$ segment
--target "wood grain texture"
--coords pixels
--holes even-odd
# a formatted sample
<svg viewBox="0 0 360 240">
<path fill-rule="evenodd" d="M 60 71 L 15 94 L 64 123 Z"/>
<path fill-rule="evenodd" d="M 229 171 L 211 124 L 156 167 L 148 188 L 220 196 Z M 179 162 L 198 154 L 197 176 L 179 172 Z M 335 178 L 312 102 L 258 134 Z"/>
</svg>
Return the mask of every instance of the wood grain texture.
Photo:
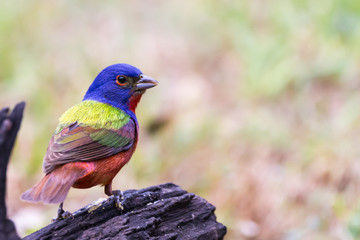
<svg viewBox="0 0 360 240">
<path fill-rule="evenodd" d="M 115 201 L 113 197 L 97 205 L 89 205 L 74 213 L 73 219 L 71 218 L 52 223 L 36 232 L 29 235 L 24 238 L 25 240 L 42 239 L 62 239 L 66 240 L 77 239 L 168 239 L 222 239 L 226 233 L 226 227 L 216 221 L 216 217 L 214 213 L 215 207 L 195 194 L 186 192 L 177 185 L 169 183 L 138 190 L 128 190 L 124 192 L 122 203 L 123 210 L 115 208 Z"/>
</svg>

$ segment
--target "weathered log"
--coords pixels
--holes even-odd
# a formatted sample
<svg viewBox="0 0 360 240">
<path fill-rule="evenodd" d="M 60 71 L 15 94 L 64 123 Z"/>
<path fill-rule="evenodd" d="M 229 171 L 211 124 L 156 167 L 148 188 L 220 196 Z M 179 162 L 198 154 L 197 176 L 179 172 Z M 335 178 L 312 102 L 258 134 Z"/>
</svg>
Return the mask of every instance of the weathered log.
<svg viewBox="0 0 360 240">
<path fill-rule="evenodd" d="M 0 239 L 16 240 L 20 239 L 16 232 L 15 226 L 11 220 L 7 218 L 7 213 L 5 201 L 6 193 L 6 173 L 9 160 L 11 153 L 21 122 L 25 105 L 25 103 L 21 102 L 15 106 L 14 110 L 10 113 L 8 108 L 3 108 L 0 112 Z"/>
<path fill-rule="evenodd" d="M 171 183 L 159 185 L 139 190 L 128 190 L 123 193 L 122 204 L 122 209 L 115 206 L 115 198 L 111 197 L 95 205 L 89 205 L 75 212 L 72 217 L 52 223 L 45 227 L 25 237 L 24 240 L 44 239 L 60 239 L 64 240 L 79 239 L 157 239 L 222 239 L 226 233 L 226 227 L 216 221 L 216 217 L 214 213 L 215 207 L 195 194 L 186 192 L 176 185 Z"/>
</svg>

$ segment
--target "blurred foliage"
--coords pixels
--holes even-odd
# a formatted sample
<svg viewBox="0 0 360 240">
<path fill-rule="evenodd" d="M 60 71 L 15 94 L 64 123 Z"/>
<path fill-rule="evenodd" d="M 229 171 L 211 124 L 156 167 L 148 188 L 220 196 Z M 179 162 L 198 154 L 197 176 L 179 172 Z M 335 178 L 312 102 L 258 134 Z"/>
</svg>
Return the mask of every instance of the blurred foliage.
<svg viewBox="0 0 360 240">
<path fill-rule="evenodd" d="M 358 209 L 353 213 L 353 214 L 350 219 L 349 223 L 349 227 L 348 227 L 350 232 L 354 239 L 359 239 L 360 237 L 360 213 Z"/>
<path fill-rule="evenodd" d="M 5 0 L 0 2 L 0 106 L 13 106 L 17 101 L 26 100 L 27 104 L 24 120 L 9 171 L 9 215 L 14 218 L 21 233 L 39 228 L 55 215 L 57 207 L 24 203 L 19 200 L 20 194 L 41 178 L 42 157 L 61 113 L 79 101 L 98 72 L 108 65 L 119 62 L 130 63 L 142 69 L 145 74 L 155 77 L 160 83 L 158 87 L 148 91 L 139 106 L 137 113 L 141 127 L 139 147 L 130 163 L 119 173 L 114 184 L 119 189 L 139 188 L 170 181 L 205 198 L 217 207 L 218 220 L 228 226 L 228 239 L 355 239 L 359 238 L 360 150 L 360 93 L 360 0 L 273 0 L 223 1 L 203 0 L 183 2 L 179 1 L 84 1 Z M 71 190 L 64 207 L 72 211 L 102 195 L 102 189 L 96 187 L 88 190 Z M 40 217 L 37 221 L 29 219 L 29 215 Z"/>
</svg>

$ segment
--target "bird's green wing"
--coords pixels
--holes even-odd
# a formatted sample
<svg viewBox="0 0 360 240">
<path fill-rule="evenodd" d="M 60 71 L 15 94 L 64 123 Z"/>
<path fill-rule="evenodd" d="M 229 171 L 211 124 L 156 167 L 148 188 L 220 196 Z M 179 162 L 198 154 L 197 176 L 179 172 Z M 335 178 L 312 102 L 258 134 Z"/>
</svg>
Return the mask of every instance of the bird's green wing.
<svg viewBox="0 0 360 240">
<path fill-rule="evenodd" d="M 78 112 L 67 111 L 60 119 L 60 123 L 55 133 L 50 140 L 46 154 L 44 158 L 44 172 L 47 173 L 51 172 L 55 166 L 71 162 L 80 161 L 93 161 L 114 155 L 122 151 L 125 151 L 132 147 L 137 137 L 137 127 L 135 122 L 130 117 L 118 116 L 112 116 L 112 118 L 107 121 L 103 120 L 104 115 L 109 116 L 108 112 L 104 113 L 104 109 L 97 109 L 98 112 L 102 112 L 102 114 L 96 113 L 97 121 L 95 121 L 91 113 L 94 115 L 94 111 L 90 112 L 87 112 L 81 109 L 88 117 L 83 117 L 82 119 Z M 76 114 L 75 118 L 69 117 L 65 118 L 71 121 L 76 120 L 76 122 L 68 123 L 64 119 L 64 115 L 70 113 L 71 115 Z M 120 127 L 121 128 L 115 129 L 113 127 Z"/>
</svg>

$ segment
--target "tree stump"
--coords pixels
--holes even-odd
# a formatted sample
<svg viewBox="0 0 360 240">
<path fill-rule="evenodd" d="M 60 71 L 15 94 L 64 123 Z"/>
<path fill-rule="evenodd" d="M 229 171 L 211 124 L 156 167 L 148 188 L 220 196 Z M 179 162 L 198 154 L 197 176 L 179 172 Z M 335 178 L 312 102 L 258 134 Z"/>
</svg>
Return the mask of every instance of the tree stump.
<svg viewBox="0 0 360 240">
<path fill-rule="evenodd" d="M 9 160 L 11 153 L 21 122 L 25 105 L 22 101 L 21 103 L 17 104 L 12 112 L 9 111 L 9 108 L 3 108 L 0 112 L 0 239 L 15 240 L 20 239 L 16 232 L 15 226 L 11 220 L 7 218 L 7 213 L 5 201 L 6 191 L 6 173 Z"/>
<path fill-rule="evenodd" d="M 159 185 L 139 190 L 128 190 L 123 193 L 122 205 L 123 209 L 116 208 L 115 203 L 115 198 L 111 197 L 97 204 L 91 204 L 73 213 L 73 217 L 55 222 L 25 237 L 24 240 L 53 239 L 62 239 L 66 240 L 77 239 L 86 239 L 90 240 L 99 239 L 175 239 L 222 239 L 226 233 L 226 227 L 216 221 L 216 217 L 214 213 L 215 207 L 195 194 L 186 192 L 176 185 L 171 183 Z"/>
</svg>

